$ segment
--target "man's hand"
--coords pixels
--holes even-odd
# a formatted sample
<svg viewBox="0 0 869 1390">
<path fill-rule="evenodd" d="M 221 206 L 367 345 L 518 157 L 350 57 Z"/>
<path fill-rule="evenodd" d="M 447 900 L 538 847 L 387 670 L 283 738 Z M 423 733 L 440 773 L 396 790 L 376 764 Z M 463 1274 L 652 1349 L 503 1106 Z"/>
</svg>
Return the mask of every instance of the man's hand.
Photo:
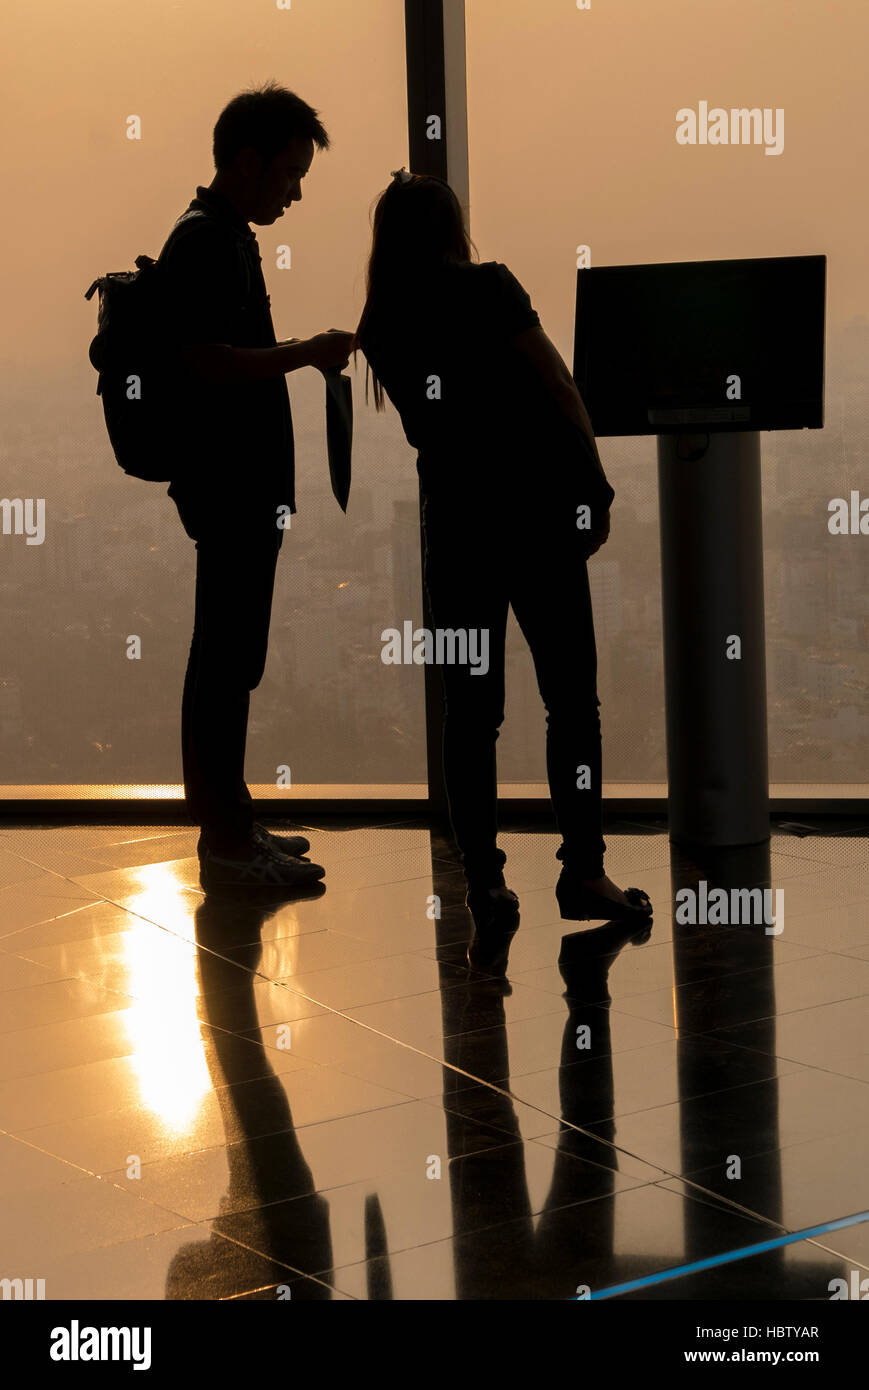
<svg viewBox="0 0 869 1390">
<path fill-rule="evenodd" d="M 342 368 L 347 367 L 355 336 L 354 332 L 331 329 L 307 340 L 309 364 L 322 371 L 334 367 Z"/>
<path fill-rule="evenodd" d="M 596 553 L 606 542 L 610 533 L 610 512 L 608 508 L 603 517 L 600 525 L 596 530 L 589 533 L 589 547 L 587 551 L 587 558 Z"/>
</svg>

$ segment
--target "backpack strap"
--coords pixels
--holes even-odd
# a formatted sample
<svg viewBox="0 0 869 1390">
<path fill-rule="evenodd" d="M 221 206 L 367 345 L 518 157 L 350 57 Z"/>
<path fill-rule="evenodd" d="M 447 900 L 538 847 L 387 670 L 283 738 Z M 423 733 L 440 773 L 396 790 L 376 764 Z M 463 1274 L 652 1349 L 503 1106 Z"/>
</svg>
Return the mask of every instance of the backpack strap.
<svg viewBox="0 0 869 1390">
<path fill-rule="evenodd" d="M 178 218 L 161 251 L 158 259 L 161 263 L 169 248 L 173 246 L 193 228 L 200 226 L 204 222 L 216 222 L 209 212 L 196 208 L 190 208 Z M 239 261 L 243 272 L 246 298 L 250 295 L 252 287 L 249 263 L 240 239 L 234 235 Z"/>
</svg>

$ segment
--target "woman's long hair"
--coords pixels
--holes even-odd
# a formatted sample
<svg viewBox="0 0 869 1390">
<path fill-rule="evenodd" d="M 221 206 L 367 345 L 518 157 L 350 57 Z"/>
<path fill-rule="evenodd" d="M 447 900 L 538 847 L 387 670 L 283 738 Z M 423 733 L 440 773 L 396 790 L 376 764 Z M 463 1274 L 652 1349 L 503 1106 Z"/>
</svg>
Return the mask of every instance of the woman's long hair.
<svg viewBox="0 0 869 1390">
<path fill-rule="evenodd" d="M 366 272 L 366 300 L 356 332 L 353 352 L 362 347 L 361 337 L 375 329 L 385 337 L 392 337 L 420 307 L 420 293 L 440 265 L 468 261 L 478 254 L 467 233 L 461 204 L 449 184 L 434 176 L 408 174 L 402 170 L 379 196 L 374 210 L 372 245 Z M 365 395 L 367 403 L 369 371 L 372 378 L 376 410 L 383 410 L 385 405 L 383 386 L 367 361 Z"/>
</svg>

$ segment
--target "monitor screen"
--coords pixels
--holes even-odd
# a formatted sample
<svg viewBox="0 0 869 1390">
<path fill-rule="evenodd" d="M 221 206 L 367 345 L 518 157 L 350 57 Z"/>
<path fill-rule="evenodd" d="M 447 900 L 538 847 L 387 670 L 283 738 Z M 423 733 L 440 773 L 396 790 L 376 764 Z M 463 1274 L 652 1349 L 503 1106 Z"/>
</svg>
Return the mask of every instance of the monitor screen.
<svg viewBox="0 0 869 1390">
<path fill-rule="evenodd" d="M 598 436 L 683 433 L 713 430 L 773 430 L 823 427 L 823 399 L 826 259 L 824 255 L 586 268 L 577 271 L 574 377 Z"/>
</svg>

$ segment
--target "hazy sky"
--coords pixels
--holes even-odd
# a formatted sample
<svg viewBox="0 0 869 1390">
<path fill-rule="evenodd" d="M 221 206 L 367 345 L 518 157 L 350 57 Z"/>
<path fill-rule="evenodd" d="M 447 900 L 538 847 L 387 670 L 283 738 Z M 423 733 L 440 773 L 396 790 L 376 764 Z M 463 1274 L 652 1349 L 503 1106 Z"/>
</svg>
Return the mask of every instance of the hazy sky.
<svg viewBox="0 0 869 1390">
<path fill-rule="evenodd" d="M 471 0 L 468 6 L 468 70 L 472 231 L 484 257 L 506 261 L 527 287 L 552 335 L 571 342 L 576 243 L 590 244 L 593 265 L 751 256 L 827 253 L 829 323 L 869 310 L 869 268 L 866 251 L 869 96 L 866 83 L 869 7 L 864 0 L 637 0 L 591 0 L 591 10 L 580 13 L 570 0 L 526 4 Z M 759 146 L 681 146 L 675 141 L 676 110 L 704 101 L 712 106 L 784 109 L 782 154 L 766 156 Z"/>
<path fill-rule="evenodd" d="M 330 153 L 317 154 L 300 203 L 271 228 L 256 228 L 278 336 L 306 335 L 330 326 L 355 327 L 362 304 L 371 204 L 394 168 L 407 163 L 403 0 L 294 0 L 288 12 L 268 0 L 150 0 L 139 6 L 111 0 L 7 0 L 0 62 L 0 155 L 5 176 L 1 390 L 26 399 L 27 408 L 7 417 L 2 445 L 13 478 L 27 477 L 61 515 L 78 469 L 93 512 L 78 543 L 105 559 L 104 540 L 128 500 L 158 510 L 163 491 L 123 479 L 111 460 L 86 348 L 96 328 L 96 303 L 82 297 L 97 274 L 132 268 L 138 253 L 155 255 L 199 184 L 210 182 L 212 126 L 225 102 L 246 87 L 276 78 L 317 107 L 334 142 Z M 577 244 L 589 243 L 594 265 L 721 257 L 827 253 L 830 327 L 869 310 L 865 241 L 869 131 L 865 73 L 869 19 L 867 0 L 593 0 L 587 12 L 568 0 L 470 0 L 467 6 L 471 231 L 482 259 L 505 261 L 525 285 L 548 331 L 571 361 Z M 620 599 L 631 623 L 656 589 L 658 562 L 654 543 L 638 558 L 634 536 L 618 527 L 619 508 L 627 502 L 648 523 L 656 513 L 654 442 L 606 439 L 603 456 L 617 491 L 616 523 L 606 559 L 622 564 Z M 412 490 L 413 463 L 394 412 L 375 417 L 357 394 L 354 473 L 382 516 Z M 679 146 L 675 112 L 700 104 L 784 109 L 784 152 L 769 157 L 757 146 Z M 291 379 L 302 500 L 296 544 L 313 534 L 325 475 L 322 381 L 309 369 Z M 830 434 L 819 434 L 796 448 L 801 487 L 784 489 L 789 505 L 816 506 L 825 538 L 825 501 L 842 486 Z M 866 447 L 858 400 L 850 403 L 843 463 L 856 486 Z M 56 616 L 47 610 L 29 625 L 19 655 L 39 671 Z M 662 711 L 652 700 L 619 751 L 626 764 L 634 735 L 662 753 Z M 177 621 L 176 585 L 155 599 L 144 559 L 138 577 L 157 628 Z M 93 590 L 74 610 L 100 630 L 106 602 Z M 173 518 L 164 552 L 179 565 L 183 537 Z M 507 725 L 501 765 L 509 776 L 511 739 L 528 739 L 524 728 Z M 359 582 L 377 584 L 384 564 L 382 546 Z M 109 654 L 80 697 L 97 699 Z M 275 269 L 277 247 L 292 247 L 293 269 Z M 142 118 L 142 140 L 124 135 L 130 114 Z M 825 651 L 832 640 L 825 615 L 814 636 Z M 267 731 L 252 737 L 253 754 L 271 747 Z M 165 724 L 164 747 L 176 749 L 175 725 Z M 766 440 L 765 457 L 795 444 Z M 307 628 L 301 646 L 330 639 Z"/>
<path fill-rule="evenodd" d="M 472 234 L 483 259 L 504 260 L 522 280 L 563 352 L 570 347 L 576 244 L 589 242 L 594 264 L 749 255 L 828 253 L 830 322 L 869 310 L 865 237 L 869 141 L 865 76 L 869 13 L 865 0 L 661 0 L 591 0 L 591 10 L 579 11 L 570 0 L 468 0 L 467 15 Z M 335 145 L 315 158 L 302 202 L 272 228 L 257 229 L 279 336 L 304 335 L 327 326 L 354 327 L 362 302 L 370 204 L 394 167 L 407 161 L 403 0 L 294 0 L 290 11 L 233 0 L 149 0 L 147 6 L 119 6 L 113 0 L 45 1 L 36 7 L 19 0 L 6 18 L 2 63 L 2 155 L 6 178 L 5 254 L 2 263 L 6 340 L 0 350 L 7 364 L 78 361 L 95 324 L 95 304 L 81 297 L 92 278 L 103 271 L 130 268 L 139 252 L 155 254 L 198 183 L 211 180 L 210 134 L 222 104 L 243 87 L 273 77 L 299 92 L 319 110 Z M 758 146 L 680 146 L 675 141 L 676 110 L 708 105 L 784 108 L 784 153 L 769 157 Z M 275 249 L 286 240 L 293 249 L 293 270 L 274 270 Z M 127 140 L 124 121 L 131 113 L 142 117 L 142 140 Z"/>
</svg>

